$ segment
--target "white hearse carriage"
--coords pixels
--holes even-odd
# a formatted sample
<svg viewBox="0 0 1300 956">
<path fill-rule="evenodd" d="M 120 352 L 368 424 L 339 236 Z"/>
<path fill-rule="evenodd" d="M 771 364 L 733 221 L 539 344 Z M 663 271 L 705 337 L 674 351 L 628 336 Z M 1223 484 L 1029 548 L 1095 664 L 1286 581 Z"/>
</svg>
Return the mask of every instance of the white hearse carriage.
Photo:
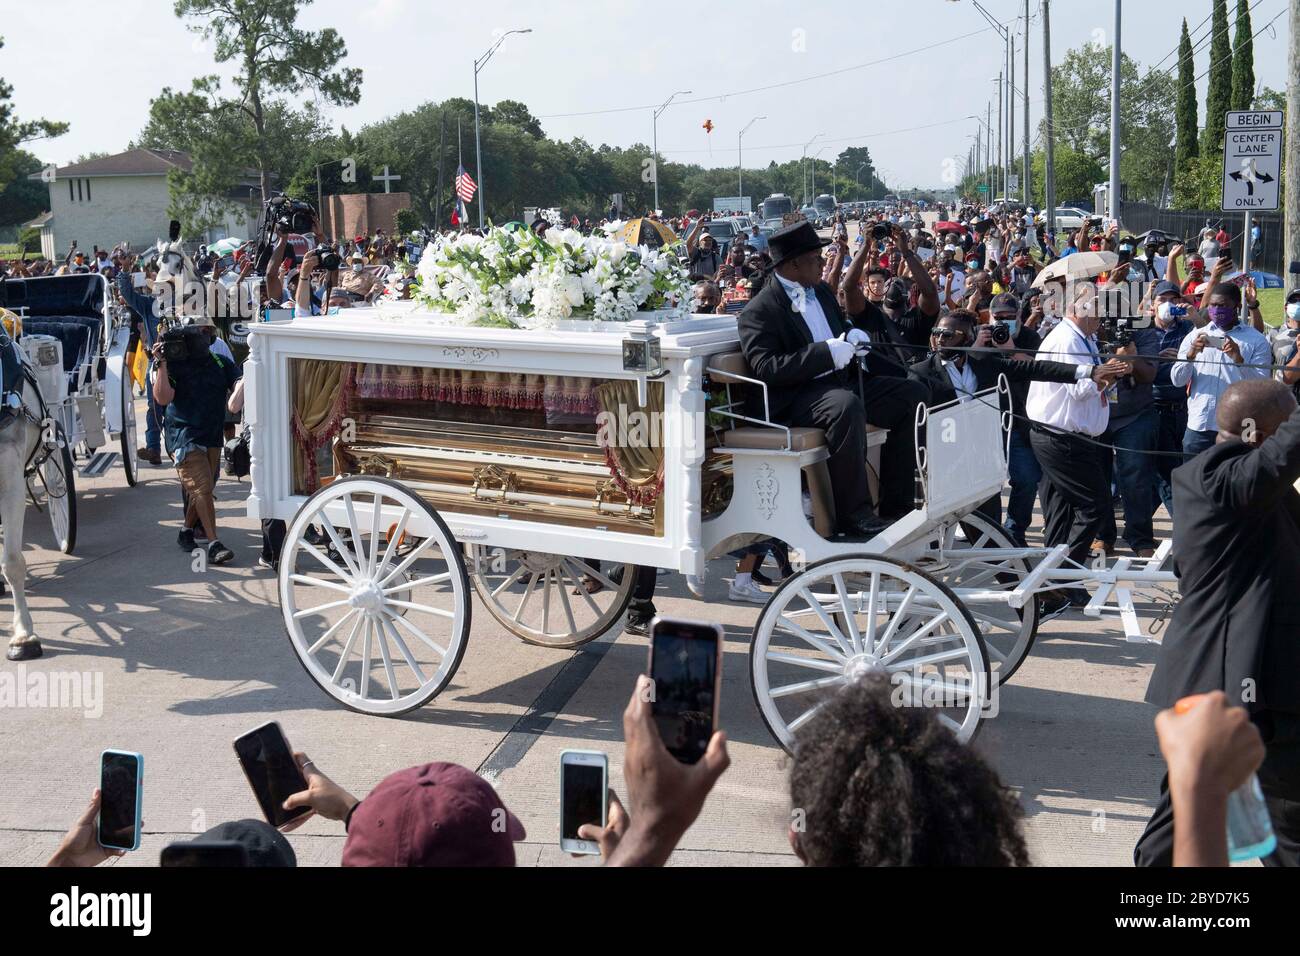
<svg viewBox="0 0 1300 956">
<path fill-rule="evenodd" d="M 872 671 L 885 671 L 908 700 L 930 704 L 963 740 L 972 736 L 998 682 L 1009 678 L 1028 652 L 1037 628 L 1036 593 L 1072 580 L 1100 584 L 1089 613 L 1119 612 L 1130 640 L 1144 640 L 1133 612 L 1131 585 L 1170 585 L 1173 575 L 1160 569 L 1168 552 L 1107 567 L 1066 567 L 1065 549 L 1015 549 L 999 527 L 973 511 L 1005 482 L 1006 421 L 995 388 L 968 402 L 917 411 L 918 500 L 915 510 L 867 543 L 829 537 L 833 500 L 822 432 L 768 422 L 765 389 L 745 368 L 732 317 L 649 313 L 632 323 L 573 322 L 558 330 L 457 327 L 407 301 L 332 315 L 259 324 L 252 330 L 245 405 L 253 436 L 250 516 L 289 522 L 279 573 L 279 595 L 288 636 L 304 668 L 323 690 L 350 709 L 393 716 L 426 704 L 451 681 L 469 638 L 474 591 L 486 613 L 522 640 L 557 647 L 575 647 L 620 625 L 638 565 L 681 572 L 693 593 L 702 596 L 707 561 L 768 536 L 791 547 L 796 569 L 758 614 L 749 655 L 755 700 L 772 734 L 786 747 L 829 689 Z"/>
</svg>

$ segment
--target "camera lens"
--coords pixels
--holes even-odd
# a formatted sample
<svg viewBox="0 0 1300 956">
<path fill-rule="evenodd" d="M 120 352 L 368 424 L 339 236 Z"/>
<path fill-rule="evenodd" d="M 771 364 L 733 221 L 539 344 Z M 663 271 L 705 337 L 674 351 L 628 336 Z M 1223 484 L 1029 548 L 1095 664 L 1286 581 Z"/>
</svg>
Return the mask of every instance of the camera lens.
<svg viewBox="0 0 1300 956">
<path fill-rule="evenodd" d="M 997 344 L 1004 344 L 1010 340 L 1010 329 L 999 321 L 992 326 L 991 335 L 992 341 Z"/>
</svg>

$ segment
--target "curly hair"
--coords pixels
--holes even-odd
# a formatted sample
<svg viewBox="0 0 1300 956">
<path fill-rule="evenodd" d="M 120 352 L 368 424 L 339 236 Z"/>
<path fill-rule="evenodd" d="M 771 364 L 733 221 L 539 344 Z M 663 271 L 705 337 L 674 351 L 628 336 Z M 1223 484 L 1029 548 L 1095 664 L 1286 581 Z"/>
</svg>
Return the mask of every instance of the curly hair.
<svg viewBox="0 0 1300 956">
<path fill-rule="evenodd" d="M 797 734 L 790 783 L 792 806 L 802 812 L 803 830 L 796 835 L 806 863 L 821 866 L 1026 866 L 1030 863 L 1020 827 L 1023 811 L 1014 796 L 1004 788 L 993 769 L 942 725 L 932 711 L 920 707 L 894 706 L 889 679 L 875 675 L 848 686 L 825 704 Z"/>
</svg>

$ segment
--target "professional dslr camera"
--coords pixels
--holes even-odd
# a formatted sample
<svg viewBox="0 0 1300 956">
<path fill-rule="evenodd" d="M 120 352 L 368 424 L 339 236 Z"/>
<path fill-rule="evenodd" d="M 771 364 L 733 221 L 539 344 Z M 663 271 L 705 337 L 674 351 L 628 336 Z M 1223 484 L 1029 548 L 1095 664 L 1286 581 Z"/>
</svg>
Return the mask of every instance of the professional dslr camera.
<svg viewBox="0 0 1300 956">
<path fill-rule="evenodd" d="M 264 275 L 281 232 L 301 234 L 312 232 L 316 219 L 316 209 L 311 203 L 292 199 L 281 194 L 274 197 L 267 202 L 260 222 L 255 233 L 257 240 L 253 269 L 259 274 Z"/>
<path fill-rule="evenodd" d="M 1009 325 L 1000 321 L 992 322 L 990 336 L 992 341 L 996 344 L 1001 345 L 1007 343 L 1011 337 L 1011 329 Z"/>
<path fill-rule="evenodd" d="M 342 267 L 342 258 L 335 247 L 331 244 L 322 242 L 310 252 L 317 258 L 321 268 L 326 271 L 335 271 Z"/>
<path fill-rule="evenodd" d="M 1105 339 L 1111 346 L 1117 349 L 1131 344 L 1134 340 L 1134 335 L 1131 325 L 1131 319 L 1127 317 L 1113 316 L 1107 316 L 1102 319 L 1105 332 Z"/>
</svg>

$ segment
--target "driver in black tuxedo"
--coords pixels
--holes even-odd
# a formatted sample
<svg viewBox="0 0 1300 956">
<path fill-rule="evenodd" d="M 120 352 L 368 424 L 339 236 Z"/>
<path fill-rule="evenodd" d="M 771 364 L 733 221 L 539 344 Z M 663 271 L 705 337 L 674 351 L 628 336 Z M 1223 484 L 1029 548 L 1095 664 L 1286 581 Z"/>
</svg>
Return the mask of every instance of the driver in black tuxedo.
<svg viewBox="0 0 1300 956">
<path fill-rule="evenodd" d="M 824 429 L 830 457 L 828 465 L 834 492 L 838 534 L 869 538 L 914 507 L 914 426 L 916 406 L 927 399 L 926 387 L 907 378 L 905 368 L 879 355 L 867 353 L 862 381 L 863 398 L 857 393 L 858 371 L 851 366 L 856 350 L 871 344 L 869 334 L 847 322 L 831 287 L 822 280 L 822 248 L 831 241 L 820 239 L 810 222 L 802 221 L 779 230 L 768 239 L 773 265 L 763 285 L 738 318 L 738 332 L 743 352 L 754 375 L 768 385 L 772 419 L 786 425 Z M 891 429 L 882 451 L 879 512 L 872 506 L 866 474 L 866 424 Z"/>
</svg>

